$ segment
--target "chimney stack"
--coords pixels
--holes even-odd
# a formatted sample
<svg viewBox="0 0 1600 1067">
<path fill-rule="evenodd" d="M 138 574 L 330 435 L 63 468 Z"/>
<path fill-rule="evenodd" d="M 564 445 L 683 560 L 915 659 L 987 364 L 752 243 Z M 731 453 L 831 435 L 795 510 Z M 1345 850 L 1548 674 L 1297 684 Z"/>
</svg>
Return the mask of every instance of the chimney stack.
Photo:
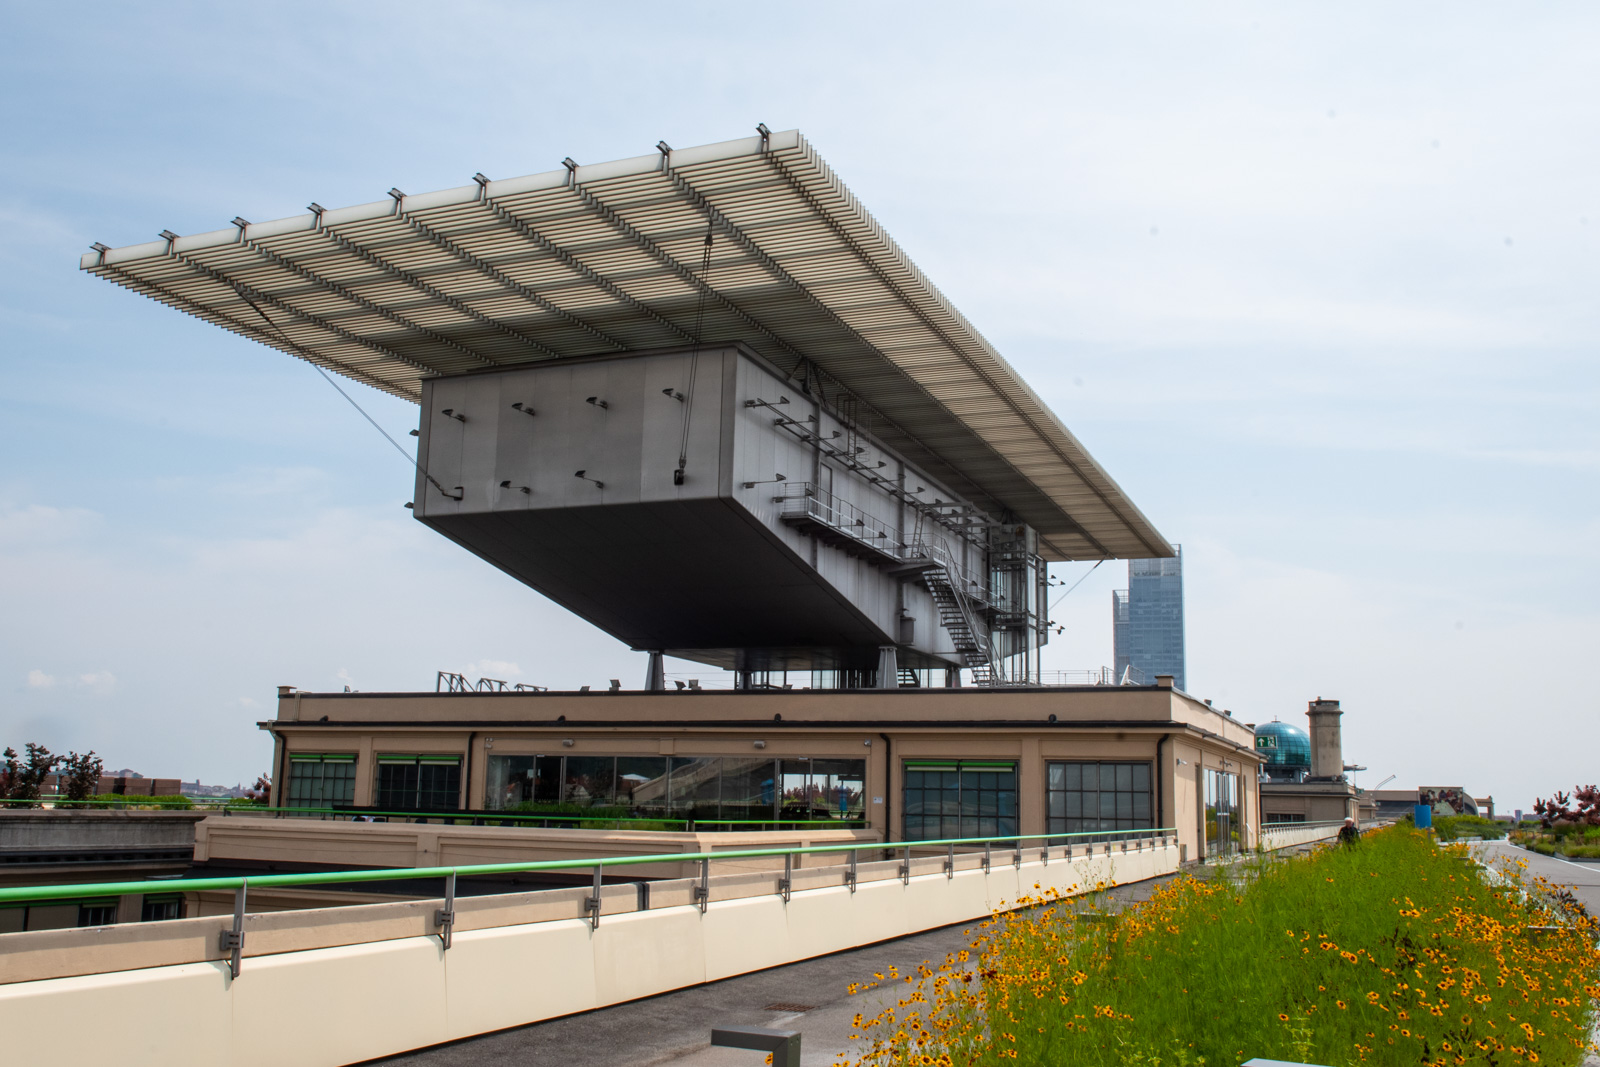
<svg viewBox="0 0 1600 1067">
<path fill-rule="evenodd" d="M 1307 715 L 1310 721 L 1311 761 L 1310 778 L 1324 780 L 1341 780 L 1343 776 L 1342 742 L 1340 720 L 1342 713 L 1339 700 L 1325 700 L 1320 697 L 1309 703 Z"/>
</svg>

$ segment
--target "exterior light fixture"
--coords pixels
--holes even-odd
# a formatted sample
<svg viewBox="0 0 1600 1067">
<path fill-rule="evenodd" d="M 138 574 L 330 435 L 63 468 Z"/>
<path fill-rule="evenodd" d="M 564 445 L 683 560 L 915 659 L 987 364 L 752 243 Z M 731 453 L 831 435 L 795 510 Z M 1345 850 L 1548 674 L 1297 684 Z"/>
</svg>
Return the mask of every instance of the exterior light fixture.
<svg viewBox="0 0 1600 1067">
<path fill-rule="evenodd" d="M 420 437 L 420 431 L 416 429 L 409 430 L 409 435 L 415 437 Z"/>
<path fill-rule="evenodd" d="M 606 401 L 595 396 L 591 396 L 586 398 L 585 402 L 598 408 L 603 409 L 607 409 L 609 405 Z"/>
<path fill-rule="evenodd" d="M 658 141 L 656 147 L 663 156 L 669 156 L 672 150 L 670 145 L 663 139 L 663 140 Z"/>
<path fill-rule="evenodd" d="M 481 188 L 485 186 L 489 183 L 490 179 L 480 172 L 474 174 L 472 180 Z"/>
<path fill-rule="evenodd" d="M 575 171 L 579 165 L 570 156 L 562 159 L 562 164 L 570 173 Z"/>
<path fill-rule="evenodd" d="M 744 489 L 753 489 L 757 484 L 776 483 L 786 481 L 786 475 L 779 473 L 774 478 L 757 481 L 750 481 L 742 483 Z"/>
<path fill-rule="evenodd" d="M 616 679 L 609 679 L 609 692 L 618 692 L 621 688 L 620 680 Z"/>
<path fill-rule="evenodd" d="M 670 387 L 660 390 L 664 395 L 680 402 L 684 402 L 685 398 L 684 394 Z"/>
<path fill-rule="evenodd" d="M 237 216 L 231 220 L 231 225 L 232 225 L 242 230 L 249 226 L 249 222 L 241 217 Z"/>
<path fill-rule="evenodd" d="M 685 683 L 681 680 L 675 680 L 674 683 L 678 691 L 684 690 L 686 687 Z"/>
<path fill-rule="evenodd" d="M 599 489 L 603 489 L 605 484 L 601 481 L 587 477 L 586 470 L 580 470 L 574 473 L 577 478 L 591 482 Z"/>
<path fill-rule="evenodd" d="M 531 495 L 531 488 L 527 486 L 513 486 L 509 480 L 504 480 L 499 483 L 500 488 L 505 489 L 515 489 L 527 495 Z"/>
<path fill-rule="evenodd" d="M 753 742 L 753 747 L 757 749 L 765 749 L 768 743 L 764 740 L 757 740 Z"/>
<path fill-rule="evenodd" d="M 531 416 L 535 415 L 535 411 L 530 407 L 521 402 L 514 402 L 511 406 L 514 410 L 518 410 L 527 415 Z"/>
<path fill-rule="evenodd" d="M 573 739 L 567 738 L 569 739 L 563 739 L 561 743 L 565 747 L 572 747 L 575 743 Z"/>
<path fill-rule="evenodd" d="M 467 421 L 464 415 L 450 408 L 440 410 L 442 414 L 447 417 L 453 418 L 463 423 Z"/>
<path fill-rule="evenodd" d="M 405 194 L 397 188 L 392 187 L 387 194 L 396 201 L 398 202 L 404 198 Z"/>
</svg>

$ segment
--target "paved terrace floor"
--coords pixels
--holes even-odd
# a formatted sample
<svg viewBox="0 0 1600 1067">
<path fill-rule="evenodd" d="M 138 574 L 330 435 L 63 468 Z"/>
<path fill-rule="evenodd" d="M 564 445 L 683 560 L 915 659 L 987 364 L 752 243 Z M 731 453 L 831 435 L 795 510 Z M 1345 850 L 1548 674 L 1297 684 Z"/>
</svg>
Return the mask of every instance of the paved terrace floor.
<svg viewBox="0 0 1600 1067">
<path fill-rule="evenodd" d="M 636 1001 L 371 1062 L 404 1067 L 461 1067 L 507 1063 L 573 1067 L 757 1067 L 765 1053 L 709 1047 L 710 1030 L 717 1026 L 758 1026 L 802 1032 L 802 1067 L 830 1067 L 857 1043 L 849 1040 L 855 1014 L 873 1015 L 900 990 L 849 995 L 846 988 L 894 965 L 904 974 L 926 960 L 936 963 L 969 944 L 978 923 L 962 924 Z M 1146 899 L 1164 877 L 1114 889 L 1111 895 L 1121 901 Z"/>
</svg>

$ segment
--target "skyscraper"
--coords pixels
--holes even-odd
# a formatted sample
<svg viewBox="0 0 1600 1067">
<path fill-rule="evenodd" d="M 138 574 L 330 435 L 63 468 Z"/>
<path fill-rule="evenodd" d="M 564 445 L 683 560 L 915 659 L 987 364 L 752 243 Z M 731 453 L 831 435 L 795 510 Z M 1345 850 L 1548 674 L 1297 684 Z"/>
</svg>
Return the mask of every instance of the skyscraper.
<svg viewBox="0 0 1600 1067">
<path fill-rule="evenodd" d="M 1181 544 L 1175 558 L 1129 560 L 1129 589 L 1113 591 L 1113 627 L 1115 668 L 1119 676 L 1129 665 L 1152 682 L 1157 674 L 1172 674 L 1176 688 L 1185 689 L 1186 683 Z"/>
</svg>

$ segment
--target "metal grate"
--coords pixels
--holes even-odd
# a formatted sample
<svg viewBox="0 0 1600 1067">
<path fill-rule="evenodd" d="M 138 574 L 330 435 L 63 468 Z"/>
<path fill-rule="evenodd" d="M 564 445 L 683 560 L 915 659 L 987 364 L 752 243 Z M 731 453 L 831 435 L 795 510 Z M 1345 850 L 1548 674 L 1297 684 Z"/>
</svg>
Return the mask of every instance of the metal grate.
<svg viewBox="0 0 1600 1067">
<path fill-rule="evenodd" d="M 763 1007 L 765 1011 L 795 1014 L 808 1012 L 814 1010 L 814 1006 L 805 1004 L 785 1002 L 774 1002 Z"/>
</svg>

